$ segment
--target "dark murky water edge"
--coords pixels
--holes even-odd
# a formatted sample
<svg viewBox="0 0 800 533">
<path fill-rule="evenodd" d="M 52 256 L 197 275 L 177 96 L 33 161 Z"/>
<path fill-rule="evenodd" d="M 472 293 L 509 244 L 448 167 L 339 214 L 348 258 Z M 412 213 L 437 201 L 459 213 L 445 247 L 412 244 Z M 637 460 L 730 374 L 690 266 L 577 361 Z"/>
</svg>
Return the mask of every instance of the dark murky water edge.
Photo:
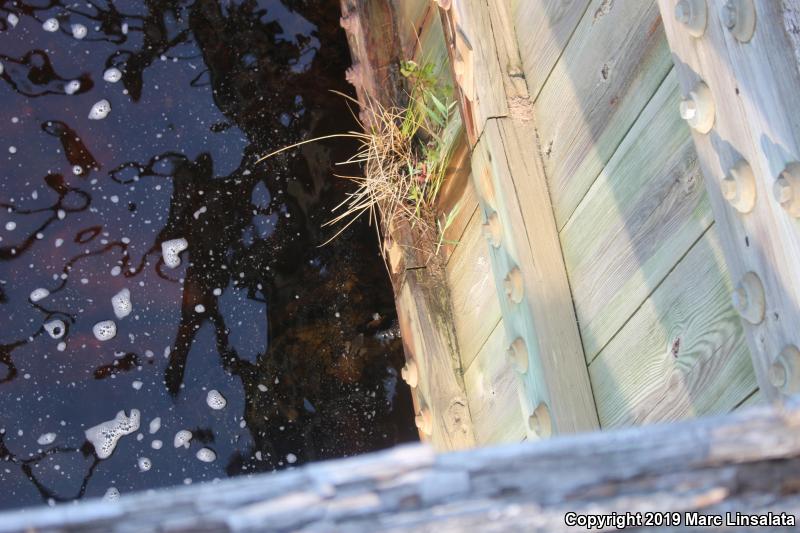
<svg viewBox="0 0 800 533">
<path fill-rule="evenodd" d="M 360 224 L 327 247 L 316 247 L 332 234 L 319 229 L 348 188 L 331 177 L 332 162 L 347 158 L 352 148 L 347 142 L 316 143 L 256 166 L 257 156 L 303 138 L 355 128 L 345 102 L 328 89 L 348 90 L 342 81 L 349 59 L 336 0 L 43 1 L 0 1 L 0 328 L 0 509 L 103 495 L 112 487 L 123 492 L 271 470 L 303 462 L 365 452 L 415 438 L 409 394 L 397 373 L 403 361 L 400 343 L 380 334 L 394 323 L 391 290 L 370 229 Z M 120 438 L 111 456 L 101 460 L 83 432 L 133 408 L 140 412 L 140 429 Z M 183 238 L 188 245 L 175 269 L 162 252 L 162 243 Z M 111 299 L 129 290 L 132 312 L 118 319 Z M 112 319 L 117 333 L 111 340 L 98 340 L 93 325 Z M 225 408 L 212 410 L 207 399 L 213 389 L 225 398 Z M 173 442 L 181 429 L 193 433 L 188 449 Z"/>
</svg>

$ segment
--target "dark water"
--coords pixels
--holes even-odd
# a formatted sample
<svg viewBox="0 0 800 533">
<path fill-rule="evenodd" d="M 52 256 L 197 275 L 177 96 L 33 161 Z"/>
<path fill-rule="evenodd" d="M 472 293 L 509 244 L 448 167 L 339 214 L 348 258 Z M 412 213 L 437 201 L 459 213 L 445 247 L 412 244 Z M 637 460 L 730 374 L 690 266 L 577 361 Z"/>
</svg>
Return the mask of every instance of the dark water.
<svg viewBox="0 0 800 533">
<path fill-rule="evenodd" d="M 365 452 L 415 438 L 409 394 L 397 373 L 403 361 L 400 343 L 382 332 L 393 327 L 393 301 L 371 229 L 359 225 L 327 247 L 317 247 L 332 234 L 319 228 L 348 187 L 332 177 L 332 162 L 348 157 L 352 148 L 346 141 L 314 144 L 257 165 L 257 156 L 298 140 L 355 128 L 347 107 L 329 89 L 347 90 L 342 81 L 350 59 L 338 22 L 338 0 L 0 1 L 0 345 L 0 509 L 104 495 L 111 486 L 122 492 L 272 470 L 309 461 Z M 121 437 L 109 458 L 100 460 L 84 431 L 135 409 L 140 412 L 140 429 Z M 161 243 L 183 238 L 188 245 L 175 269 L 165 263 Z M 127 288 L 133 311 L 122 319 L 115 316 L 112 298 Z M 113 319 L 117 336 L 99 341 L 92 326 Z M 112 109 L 104 119 L 88 119 L 92 106 L 105 99 Z M 206 395 L 215 389 L 227 400 L 224 409 L 209 408 Z M 189 448 L 175 448 L 173 440 L 180 429 L 193 432 Z M 201 447 L 215 452 L 211 463 L 196 458 Z M 72 35 L 77 23 L 87 28 L 83 40 Z M 47 289 L 49 296 L 32 302 L 35 289 Z M 59 22 L 54 33 L 44 29 L 51 17 Z"/>
</svg>

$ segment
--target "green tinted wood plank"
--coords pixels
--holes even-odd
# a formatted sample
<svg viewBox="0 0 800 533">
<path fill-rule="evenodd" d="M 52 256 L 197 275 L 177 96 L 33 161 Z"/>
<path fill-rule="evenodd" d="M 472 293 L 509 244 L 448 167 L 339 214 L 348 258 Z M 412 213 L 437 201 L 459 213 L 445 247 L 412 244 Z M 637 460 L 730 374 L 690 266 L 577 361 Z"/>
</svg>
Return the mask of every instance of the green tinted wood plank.
<svg viewBox="0 0 800 533">
<path fill-rule="evenodd" d="M 522 413 L 518 396 L 519 380 L 506 355 L 506 343 L 504 327 L 501 320 L 496 326 L 470 366 L 466 371 L 464 379 L 477 445 L 484 445 L 517 442 L 521 441 L 526 437 L 525 420 Z"/>
<path fill-rule="evenodd" d="M 740 320 L 730 303 L 731 285 L 716 231 L 713 225 L 661 285 L 588 367 L 602 427 L 615 427 L 723 413 L 731 410 L 755 390 L 756 383 L 748 348 L 745 341 Z"/>
<path fill-rule="evenodd" d="M 586 357 L 590 362 L 713 222 L 694 145 L 687 127 L 676 111 L 681 96 L 675 74 L 669 74 L 560 234 Z"/>
<path fill-rule="evenodd" d="M 562 227 L 611 156 L 670 69 L 672 64 L 655 0 L 612 2 L 593 0 L 534 104 L 538 131 L 546 174 L 548 178 L 558 227 Z"/>
</svg>

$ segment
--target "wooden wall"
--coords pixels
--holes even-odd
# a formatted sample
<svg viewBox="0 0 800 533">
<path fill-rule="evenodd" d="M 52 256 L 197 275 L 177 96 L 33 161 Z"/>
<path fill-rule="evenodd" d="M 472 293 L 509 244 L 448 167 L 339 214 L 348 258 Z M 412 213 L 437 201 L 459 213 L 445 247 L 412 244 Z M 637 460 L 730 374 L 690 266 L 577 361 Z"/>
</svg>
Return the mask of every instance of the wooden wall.
<svg viewBox="0 0 800 533">
<path fill-rule="evenodd" d="M 600 422 L 604 428 L 730 411 L 753 395 L 757 387 L 740 320 L 730 304 L 731 285 L 689 129 L 678 114 L 680 93 L 656 0 L 609 2 L 605 0 L 536 1 L 515 0 L 511 3 L 525 75 L 534 103 L 536 126 Z"/>
</svg>

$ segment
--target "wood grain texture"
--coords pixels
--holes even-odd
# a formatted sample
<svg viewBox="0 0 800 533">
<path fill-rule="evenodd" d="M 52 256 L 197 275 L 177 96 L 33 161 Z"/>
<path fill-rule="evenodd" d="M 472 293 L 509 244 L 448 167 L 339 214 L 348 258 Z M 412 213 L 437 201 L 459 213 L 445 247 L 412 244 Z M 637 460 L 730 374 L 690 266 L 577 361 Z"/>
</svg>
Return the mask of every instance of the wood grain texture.
<svg viewBox="0 0 800 533">
<path fill-rule="evenodd" d="M 591 362 L 599 351 L 629 318 L 694 243 L 713 222 L 694 146 L 687 126 L 675 112 L 679 101 L 680 93 L 675 74 L 669 74 L 561 232 L 560 236 L 587 361 Z"/>
<path fill-rule="evenodd" d="M 604 428 L 717 414 L 729 411 L 756 390 L 755 378 L 738 316 L 731 306 L 729 296 L 731 287 L 718 237 L 713 225 L 622 329 L 601 352 L 589 367 L 599 418 Z"/>
<path fill-rule="evenodd" d="M 534 108 L 546 174 L 548 178 L 558 227 L 562 227 L 611 156 L 672 66 L 655 0 L 613 2 L 593 0 L 534 104 Z"/>
<path fill-rule="evenodd" d="M 535 99 L 547 79 L 589 4 L 589 0 L 511 0 L 511 13 L 525 77 L 530 95 Z"/>
<path fill-rule="evenodd" d="M 759 389 L 758 389 L 737 406 L 735 410 L 740 410 L 747 409 L 751 407 L 766 405 L 768 402 L 763 395 Z"/>
<path fill-rule="evenodd" d="M 94 532 L 153 531 L 188 532 L 301 531 L 373 532 L 380 531 L 450 532 L 476 531 L 485 532 L 518 531 L 553 533 L 577 531 L 564 522 L 566 512 L 603 514 L 652 511 L 715 514 L 733 510 L 745 513 L 800 513 L 800 410 L 796 399 L 784 406 L 761 406 L 723 417 L 597 433 L 439 455 L 419 444 L 353 458 L 317 463 L 273 474 L 264 474 L 121 496 L 117 502 L 88 501 L 0 514 L 0 532 Z M 757 531 L 796 531 L 794 527 L 770 526 Z M 655 531 L 651 528 L 631 527 L 625 531 Z"/>
<path fill-rule="evenodd" d="M 448 285 L 450 289 L 453 312 L 453 320 L 460 351 L 462 368 L 468 368 L 500 319 L 500 309 L 489 252 L 489 246 L 482 232 L 482 215 L 476 212 L 468 224 L 460 243 L 456 248 L 446 268 Z"/>
<path fill-rule="evenodd" d="M 420 435 L 429 440 L 437 450 L 450 450 L 467 448 L 475 445 L 474 435 L 464 385 L 461 365 L 447 290 L 443 279 L 439 279 L 426 269 L 406 270 L 396 295 L 399 326 L 406 356 L 416 362 L 419 374 L 418 385 L 415 392 L 421 409 L 429 409 L 433 422 L 433 430 L 430 436 Z"/>
<path fill-rule="evenodd" d="M 449 262 L 453 252 L 463 238 L 464 231 L 478 208 L 478 202 L 475 190 L 470 177 L 471 171 L 471 155 L 463 129 L 460 138 L 457 142 L 446 171 L 446 178 L 438 195 L 436 208 L 440 221 L 445 219 L 456 210 L 452 223 L 445 229 L 442 251 L 445 262 Z"/>
<path fill-rule="evenodd" d="M 496 326 L 470 366 L 466 370 L 464 377 L 476 441 L 479 446 L 483 446 L 495 444 L 520 442 L 526 438 L 525 418 L 520 407 L 518 387 L 519 379 L 506 354 L 506 350 L 508 342 L 505 337 L 505 327 L 500 321 Z"/>
<path fill-rule="evenodd" d="M 548 432 L 567 433 L 597 428 L 596 414 L 551 205 L 544 176 L 533 139 L 533 122 L 504 118 L 489 121 L 478 144 L 474 149 L 472 162 L 473 176 L 485 217 L 496 211 L 503 228 L 503 238 L 500 248 L 490 248 L 496 287 L 508 341 L 521 337 L 527 345 L 527 370 L 521 377 L 520 398 L 524 415 L 530 417 L 539 406 L 548 412 Z M 517 268 L 521 279 L 521 301 L 515 304 L 506 293 L 503 280 Z M 528 438 L 541 438 L 542 434 L 529 427 Z"/>
<path fill-rule="evenodd" d="M 712 208 L 733 279 L 738 281 L 748 272 L 754 272 L 760 279 L 766 295 L 765 319 L 756 325 L 744 324 L 761 392 L 770 400 L 792 391 L 779 391 L 768 382 L 769 367 L 784 347 L 790 345 L 800 346 L 800 229 L 799 222 L 782 209 L 773 196 L 773 183 L 785 164 L 800 157 L 800 78 L 793 40 L 786 32 L 784 10 L 798 7 L 798 2 L 755 2 L 757 23 L 754 37 L 747 43 L 737 42 L 723 25 L 718 14 L 723 2 L 710 2 L 708 23 L 705 35 L 699 39 L 690 38 L 676 22 L 673 15 L 676 0 L 658 0 L 681 86 L 686 95 L 700 78 L 709 86 L 716 106 L 714 129 L 707 135 L 692 132 L 704 172 Z M 743 216 L 722 198 L 719 182 L 740 158 L 747 160 L 753 169 L 756 188 L 755 208 Z"/>
</svg>

